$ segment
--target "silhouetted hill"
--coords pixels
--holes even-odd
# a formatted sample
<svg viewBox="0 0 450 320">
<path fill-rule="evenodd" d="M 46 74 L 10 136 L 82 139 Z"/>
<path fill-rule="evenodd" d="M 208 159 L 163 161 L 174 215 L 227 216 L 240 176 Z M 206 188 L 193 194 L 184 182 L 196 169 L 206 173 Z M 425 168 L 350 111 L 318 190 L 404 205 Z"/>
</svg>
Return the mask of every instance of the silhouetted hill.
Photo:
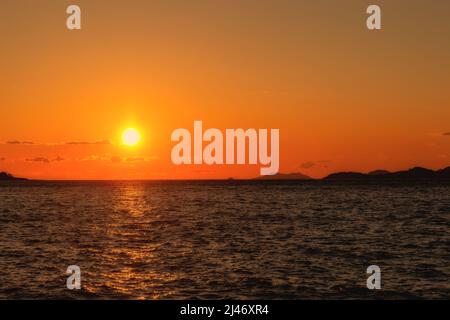
<svg viewBox="0 0 450 320">
<path fill-rule="evenodd" d="M 408 170 L 395 172 L 390 172 L 382 170 L 373 171 L 367 174 L 354 172 L 342 172 L 334 173 L 322 179 L 323 181 L 344 182 L 450 182 L 450 167 L 439 170 L 436 171 L 420 167 L 416 167 Z"/>
<path fill-rule="evenodd" d="M 322 180 L 333 181 L 357 181 L 367 179 L 365 178 L 370 178 L 370 176 L 366 174 L 355 172 L 340 172 L 336 173 L 333 173 L 322 179 Z"/>
<path fill-rule="evenodd" d="M 285 174 L 281 173 L 275 174 L 277 175 L 261 176 L 254 179 L 257 180 L 312 180 L 312 178 L 308 176 L 301 173 L 287 173 Z"/>
<path fill-rule="evenodd" d="M 450 167 L 447 167 L 443 169 L 437 171 L 439 174 L 444 175 L 450 176 Z"/>
<path fill-rule="evenodd" d="M 26 180 L 28 179 L 21 178 L 17 178 L 10 174 L 5 172 L 0 172 L 0 181 L 4 181 L 21 180 Z"/>
<path fill-rule="evenodd" d="M 370 175 L 380 175 L 389 174 L 390 172 L 386 170 L 375 170 L 368 173 Z"/>
<path fill-rule="evenodd" d="M 439 175 L 438 173 L 432 170 L 420 167 L 414 167 L 414 168 L 404 171 L 395 172 L 390 174 L 390 178 L 403 180 L 430 179 L 434 178 Z"/>
</svg>

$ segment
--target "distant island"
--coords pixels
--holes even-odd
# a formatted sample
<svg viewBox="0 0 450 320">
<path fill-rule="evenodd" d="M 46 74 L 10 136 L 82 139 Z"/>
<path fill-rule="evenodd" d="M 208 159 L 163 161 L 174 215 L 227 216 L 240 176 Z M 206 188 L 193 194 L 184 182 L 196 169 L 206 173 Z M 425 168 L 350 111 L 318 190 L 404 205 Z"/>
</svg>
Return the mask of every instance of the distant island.
<svg viewBox="0 0 450 320">
<path fill-rule="evenodd" d="M 285 174 L 281 173 L 271 176 L 262 176 L 253 179 L 256 180 L 309 180 L 331 182 L 356 183 L 387 182 L 450 182 L 450 167 L 435 171 L 433 170 L 420 167 L 414 167 L 414 168 L 407 170 L 395 172 L 391 172 L 384 170 L 376 170 L 368 173 L 350 172 L 341 172 L 333 173 L 321 179 L 314 179 L 301 173 L 291 173 Z"/>
<path fill-rule="evenodd" d="M 275 175 L 261 176 L 254 179 L 257 180 L 312 180 L 314 179 L 310 177 L 301 173 L 290 173 L 282 174 L 284 173 L 279 173 Z"/>
<path fill-rule="evenodd" d="M 393 183 L 436 182 L 441 183 L 443 182 L 450 183 L 450 166 L 443 169 L 435 170 L 419 167 L 415 167 L 411 169 L 402 171 L 392 172 L 384 170 L 377 170 L 366 173 L 354 172 L 341 172 L 333 173 L 321 179 L 316 179 L 299 172 L 293 173 L 279 173 L 275 175 L 267 176 L 259 176 L 250 180 L 269 181 L 315 181 L 345 183 L 373 183 L 384 182 Z M 30 179 L 16 177 L 9 173 L 5 172 L 0 172 L 0 181 L 26 181 Z M 241 180 L 229 177 L 227 180 Z"/>
<path fill-rule="evenodd" d="M 367 174 L 355 172 L 345 172 L 333 173 L 322 179 L 326 181 L 347 182 L 450 182 L 450 167 L 435 171 L 433 170 L 420 167 L 414 167 L 414 168 L 407 170 L 395 172 L 390 172 L 383 170 L 378 170 L 367 173 Z"/>
<path fill-rule="evenodd" d="M 0 172 L 0 181 L 10 181 L 19 180 L 19 181 L 28 180 L 24 178 L 19 178 L 15 177 L 12 175 L 6 172 Z"/>
</svg>

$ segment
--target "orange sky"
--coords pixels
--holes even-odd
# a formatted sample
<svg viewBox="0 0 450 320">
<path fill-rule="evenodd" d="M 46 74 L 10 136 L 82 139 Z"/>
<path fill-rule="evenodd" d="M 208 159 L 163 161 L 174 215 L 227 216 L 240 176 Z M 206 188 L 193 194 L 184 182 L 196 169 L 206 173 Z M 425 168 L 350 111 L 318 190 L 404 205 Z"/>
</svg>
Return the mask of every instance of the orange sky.
<svg viewBox="0 0 450 320">
<path fill-rule="evenodd" d="M 136 0 L 95 1 L 4 0 L 0 6 L 0 171 L 8 171 L 18 176 L 46 179 L 152 179 L 252 177 L 258 176 L 260 166 L 175 166 L 170 162 L 171 131 L 183 127 L 192 130 L 193 120 L 202 120 L 205 128 L 280 128 L 280 172 L 301 172 L 316 177 L 343 170 L 366 171 L 377 169 L 399 170 L 418 165 L 436 169 L 450 165 L 450 118 L 450 2 L 417 0 L 374 1 L 382 7 L 382 31 L 368 31 L 365 26 L 367 1 L 238 0 L 234 1 Z M 65 28 L 66 6 L 75 3 L 81 6 L 82 12 L 82 31 L 70 31 Z M 142 133 L 142 142 L 134 148 L 121 146 L 120 135 L 126 127 L 137 127 Z"/>
</svg>

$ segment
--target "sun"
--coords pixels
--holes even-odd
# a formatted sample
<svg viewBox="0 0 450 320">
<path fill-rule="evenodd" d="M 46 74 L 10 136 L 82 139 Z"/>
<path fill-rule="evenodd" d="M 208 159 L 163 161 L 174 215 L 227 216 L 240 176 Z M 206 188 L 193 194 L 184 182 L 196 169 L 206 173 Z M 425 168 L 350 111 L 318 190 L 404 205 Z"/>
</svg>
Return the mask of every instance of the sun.
<svg viewBox="0 0 450 320">
<path fill-rule="evenodd" d="M 137 129 L 131 128 L 129 128 L 125 130 L 122 135 L 122 140 L 123 144 L 129 146 L 133 146 L 137 145 L 140 141 L 141 140 L 141 136 Z"/>
</svg>

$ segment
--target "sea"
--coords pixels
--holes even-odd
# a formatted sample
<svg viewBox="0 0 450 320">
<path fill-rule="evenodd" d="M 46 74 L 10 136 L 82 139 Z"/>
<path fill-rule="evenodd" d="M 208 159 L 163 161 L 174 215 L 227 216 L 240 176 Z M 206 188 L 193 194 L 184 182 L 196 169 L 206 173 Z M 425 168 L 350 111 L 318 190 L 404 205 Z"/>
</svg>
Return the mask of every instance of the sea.
<svg viewBox="0 0 450 320">
<path fill-rule="evenodd" d="M 450 186 L 431 184 L 347 184 L 294 181 L 230 181 L 0 181 L 0 299 L 450 299 Z M 68 266 L 79 266 L 81 289 L 67 289 Z M 367 288 L 368 266 L 379 266 L 381 290 Z"/>
</svg>

